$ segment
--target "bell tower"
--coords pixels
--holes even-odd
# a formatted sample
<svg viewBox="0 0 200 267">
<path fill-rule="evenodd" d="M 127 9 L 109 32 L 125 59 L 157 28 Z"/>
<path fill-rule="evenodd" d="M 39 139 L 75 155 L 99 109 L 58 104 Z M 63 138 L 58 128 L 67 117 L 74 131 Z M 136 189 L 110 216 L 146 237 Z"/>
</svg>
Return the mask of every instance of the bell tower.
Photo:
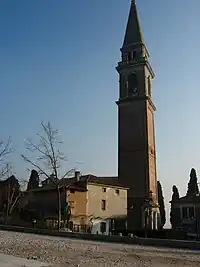
<svg viewBox="0 0 200 267">
<path fill-rule="evenodd" d="M 152 81 L 155 75 L 149 61 L 149 54 L 145 44 L 135 0 L 132 0 L 123 44 L 121 51 L 121 60 L 116 68 L 119 74 L 119 100 L 117 101 L 118 109 L 118 175 L 120 182 L 130 188 L 128 195 L 128 228 L 133 230 L 146 228 L 155 229 L 159 228 L 159 211 L 157 191 L 156 156 L 154 118 L 154 113 L 156 109 L 152 99 Z"/>
</svg>

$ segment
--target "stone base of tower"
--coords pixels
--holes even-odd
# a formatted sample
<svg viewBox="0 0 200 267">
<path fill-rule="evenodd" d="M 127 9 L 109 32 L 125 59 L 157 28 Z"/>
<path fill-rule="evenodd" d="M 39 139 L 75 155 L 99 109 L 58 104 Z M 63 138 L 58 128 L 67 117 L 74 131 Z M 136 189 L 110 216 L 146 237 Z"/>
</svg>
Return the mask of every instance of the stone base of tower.
<svg viewBox="0 0 200 267">
<path fill-rule="evenodd" d="M 128 201 L 128 205 L 129 209 L 128 210 L 127 223 L 127 227 L 129 232 L 132 232 L 140 230 L 158 230 L 160 227 L 160 215 L 159 206 L 157 203 L 150 199 L 146 198 L 138 198 L 134 197 L 130 198 L 129 196 Z"/>
</svg>

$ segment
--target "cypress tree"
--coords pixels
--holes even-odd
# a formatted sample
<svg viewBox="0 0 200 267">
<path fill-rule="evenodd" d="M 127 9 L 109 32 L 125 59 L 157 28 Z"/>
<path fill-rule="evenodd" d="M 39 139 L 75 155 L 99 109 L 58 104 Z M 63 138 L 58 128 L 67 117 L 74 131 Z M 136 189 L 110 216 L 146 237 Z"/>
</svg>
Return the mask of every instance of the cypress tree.
<svg viewBox="0 0 200 267">
<path fill-rule="evenodd" d="M 166 222 L 166 216 L 165 207 L 163 193 L 161 184 L 158 180 L 157 184 L 158 192 L 158 201 L 160 212 L 161 219 L 161 223 L 160 227 L 163 228 Z"/>
<path fill-rule="evenodd" d="M 199 194 L 199 190 L 197 180 L 196 170 L 193 168 L 192 167 L 190 174 L 190 179 L 188 185 L 187 194 L 185 195 L 189 196 L 193 196 Z"/>
<path fill-rule="evenodd" d="M 37 189 L 39 186 L 39 176 L 37 171 L 36 170 L 32 170 L 31 173 L 28 184 L 27 189 L 28 190 L 33 189 Z"/>
<path fill-rule="evenodd" d="M 180 195 L 179 194 L 178 188 L 174 185 L 172 188 L 172 193 L 173 191 L 171 203 L 170 218 L 170 222 L 172 226 L 172 228 L 175 228 L 176 226 L 176 215 L 177 217 L 176 211 L 174 206 L 174 202 L 179 199 Z"/>
</svg>

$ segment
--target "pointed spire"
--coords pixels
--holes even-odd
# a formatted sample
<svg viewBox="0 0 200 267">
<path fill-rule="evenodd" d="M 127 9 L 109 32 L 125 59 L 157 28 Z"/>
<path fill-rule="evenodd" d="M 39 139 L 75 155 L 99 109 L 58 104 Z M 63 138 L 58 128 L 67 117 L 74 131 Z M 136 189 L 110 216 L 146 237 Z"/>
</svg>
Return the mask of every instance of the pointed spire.
<svg viewBox="0 0 200 267">
<path fill-rule="evenodd" d="M 131 0 L 131 6 L 129 14 L 129 16 L 127 24 L 125 36 L 124 40 L 123 47 L 128 46 L 132 44 L 144 43 L 143 33 L 142 32 L 139 17 L 136 5 L 136 0 Z"/>
</svg>

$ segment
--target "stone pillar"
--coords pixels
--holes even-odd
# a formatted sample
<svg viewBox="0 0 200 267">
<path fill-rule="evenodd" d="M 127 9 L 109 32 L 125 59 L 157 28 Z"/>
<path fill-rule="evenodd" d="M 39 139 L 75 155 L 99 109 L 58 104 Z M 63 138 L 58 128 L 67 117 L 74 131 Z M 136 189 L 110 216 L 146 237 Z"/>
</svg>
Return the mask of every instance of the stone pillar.
<svg viewBox="0 0 200 267">
<path fill-rule="evenodd" d="M 153 214 L 153 229 L 156 230 L 158 229 L 158 216 L 157 211 L 154 211 Z"/>
<path fill-rule="evenodd" d="M 150 213 L 151 221 L 151 230 L 155 229 L 154 228 L 154 213 L 151 209 Z"/>
<path fill-rule="evenodd" d="M 149 211 L 147 210 L 145 210 L 145 228 L 147 229 L 149 226 Z"/>
</svg>

